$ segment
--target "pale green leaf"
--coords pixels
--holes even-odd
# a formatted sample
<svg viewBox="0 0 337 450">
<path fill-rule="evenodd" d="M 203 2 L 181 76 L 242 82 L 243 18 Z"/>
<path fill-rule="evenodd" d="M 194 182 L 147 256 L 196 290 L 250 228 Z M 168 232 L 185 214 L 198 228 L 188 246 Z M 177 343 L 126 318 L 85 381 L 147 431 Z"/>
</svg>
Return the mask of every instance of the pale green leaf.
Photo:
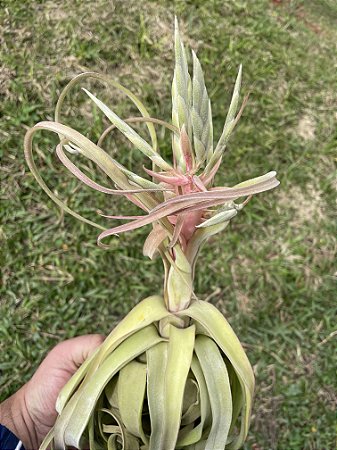
<svg viewBox="0 0 337 450">
<path fill-rule="evenodd" d="M 240 64 L 238 73 L 234 87 L 234 88 L 230 105 L 226 118 L 225 123 L 225 125 L 232 121 L 235 117 L 237 111 L 239 99 L 241 85 L 242 77 L 242 65 Z"/>
<path fill-rule="evenodd" d="M 193 131 L 193 138 L 194 148 L 198 165 L 202 166 L 206 159 L 210 159 L 213 152 L 213 141 L 212 136 L 213 132 L 213 128 L 210 102 L 205 84 L 203 72 L 199 61 L 194 51 L 192 51 L 193 63 L 192 95 L 192 109 L 191 116 Z"/>
<path fill-rule="evenodd" d="M 28 131 L 25 136 L 25 156 L 30 169 L 40 185 L 50 197 L 56 203 L 65 211 L 82 221 L 83 221 L 100 229 L 105 230 L 105 228 L 89 220 L 84 218 L 72 210 L 57 197 L 48 187 L 43 180 L 36 167 L 32 154 L 32 142 L 34 134 L 40 130 L 44 130 L 51 131 L 60 135 L 74 144 L 80 149 L 81 154 L 89 159 L 99 166 L 118 187 L 122 189 L 134 189 L 121 169 L 120 164 L 115 161 L 103 150 L 77 131 L 62 124 L 55 122 L 40 122 Z M 145 206 L 150 209 L 159 203 L 148 193 L 131 194 L 130 197 L 137 199 Z"/>
<path fill-rule="evenodd" d="M 236 114 L 238 106 L 239 97 L 241 85 L 242 73 L 242 66 L 240 65 L 234 88 L 232 97 L 228 112 L 226 118 L 224 126 L 223 131 L 217 144 L 214 153 L 208 158 L 207 165 L 205 169 L 206 176 L 216 164 L 222 156 L 225 149 L 230 136 L 237 122 L 236 118 Z"/>
<path fill-rule="evenodd" d="M 182 415 L 181 425 L 187 425 L 195 421 L 200 415 L 200 407 L 199 388 L 197 382 L 192 378 L 188 378 L 186 382 L 183 400 Z"/>
<path fill-rule="evenodd" d="M 92 72 L 86 72 L 80 74 L 75 77 L 65 86 L 60 95 L 55 109 L 55 121 L 60 123 L 61 119 L 61 111 L 65 98 L 73 87 L 80 82 L 88 78 L 92 78 L 101 82 L 111 85 L 117 89 L 125 94 L 135 105 L 141 113 L 143 117 L 150 118 L 150 115 L 144 105 L 136 95 L 116 81 L 107 76 L 103 74 Z M 146 125 L 149 131 L 152 143 L 152 146 L 156 151 L 157 147 L 157 138 L 156 134 L 155 129 L 152 123 L 146 121 Z"/>
<path fill-rule="evenodd" d="M 165 414 L 163 440 L 163 445 L 156 448 L 162 448 L 166 450 L 174 450 L 177 441 L 181 419 L 183 403 L 183 398 L 186 381 L 191 365 L 194 346 L 195 334 L 195 327 L 191 326 L 187 328 L 177 328 L 171 325 L 170 329 L 168 349 L 167 365 L 165 373 Z"/>
<path fill-rule="evenodd" d="M 106 338 L 99 348 L 99 352 L 96 358 L 93 360 L 88 369 L 87 379 L 90 379 L 91 375 L 95 373 L 96 369 L 115 348 L 128 337 L 134 333 L 146 327 L 151 324 L 171 315 L 165 307 L 164 299 L 159 296 L 150 296 L 136 305 L 127 315 L 111 332 Z"/>
<path fill-rule="evenodd" d="M 145 351 L 163 340 L 159 335 L 155 326 L 151 325 L 132 335 L 121 344 L 117 348 L 114 352 L 107 357 L 96 371 L 94 376 L 87 383 L 84 390 L 79 397 L 73 412 L 72 417 L 65 430 L 64 437 L 65 444 L 79 448 L 83 433 L 88 423 L 90 415 L 92 414 L 96 403 L 104 388 L 110 379 L 129 362 Z"/>
<path fill-rule="evenodd" d="M 169 344 L 160 344 L 147 352 L 148 358 L 148 397 L 151 421 L 151 433 L 149 450 L 156 450 L 161 449 L 170 450 L 174 450 L 176 443 L 180 426 L 183 406 L 183 398 L 186 380 L 190 369 L 194 345 L 195 326 L 182 329 L 170 325 L 169 340 Z"/>
<path fill-rule="evenodd" d="M 107 399 L 111 407 L 114 409 L 118 408 L 119 403 L 118 400 L 118 383 L 119 375 L 115 375 L 109 382 L 105 388 L 104 392 Z"/>
<path fill-rule="evenodd" d="M 141 151 L 163 170 L 171 170 L 172 168 L 144 139 L 132 128 L 116 114 L 101 101 L 92 94 L 86 89 L 82 88 L 85 93 L 89 96 L 98 107 L 115 126 Z"/>
<path fill-rule="evenodd" d="M 190 76 L 188 71 L 188 67 L 185 49 L 181 41 L 177 18 L 175 20 L 175 66 L 172 87 L 172 123 L 180 130 L 184 124 L 188 135 L 191 141 L 192 135 L 191 111 L 192 101 L 192 88 Z M 182 150 L 179 144 L 179 139 L 174 134 L 173 139 L 173 151 L 178 167 L 185 171 L 186 165 L 184 159 Z"/>
<path fill-rule="evenodd" d="M 118 390 L 119 407 L 121 418 L 127 430 L 134 435 L 142 439 L 144 443 L 148 443 L 148 439 L 145 435 L 142 425 L 142 413 L 145 391 L 146 393 L 146 386 L 147 368 L 146 364 L 141 363 L 137 361 L 131 361 L 119 371 Z"/>
<path fill-rule="evenodd" d="M 75 389 L 78 385 L 79 380 L 83 378 L 83 372 L 87 372 L 85 381 L 79 386 L 78 390 L 70 400 L 56 425 L 57 432 L 55 433 L 58 446 L 62 446 L 64 429 L 72 414 L 73 409 L 80 392 L 85 389 L 86 384 L 91 378 L 102 361 L 122 342 L 133 333 L 161 319 L 170 315 L 165 306 L 164 300 L 158 296 L 152 296 L 145 299 L 133 308 L 130 312 L 112 331 L 98 349 L 96 354 L 89 359 L 85 364 L 84 369 L 78 368 L 79 375 L 75 374 L 68 382 L 63 389 L 64 394 L 60 398 L 58 402 L 58 406 L 62 411 L 64 408 L 64 403 L 68 397 Z"/>
<path fill-rule="evenodd" d="M 275 171 L 271 171 L 261 176 L 250 179 L 240 183 L 234 186 L 234 188 L 240 188 L 253 186 L 260 183 L 264 182 L 268 182 L 270 180 L 275 178 L 276 177 L 276 173 Z"/>
<path fill-rule="evenodd" d="M 214 225 L 210 227 L 202 228 L 198 228 L 194 233 L 188 244 L 185 254 L 187 259 L 190 263 L 192 268 L 192 274 L 194 274 L 197 257 L 201 249 L 204 244 L 209 238 L 222 231 L 228 226 L 229 222 L 222 222 L 222 223 Z"/>
<path fill-rule="evenodd" d="M 135 450 L 139 450 L 140 446 L 137 438 L 130 433 L 128 431 L 118 411 L 116 410 L 110 410 L 102 407 L 99 411 L 98 421 L 103 430 L 104 429 L 106 433 L 113 433 L 114 439 L 111 441 L 115 444 L 118 444 L 116 448 L 120 450 L 119 442 L 121 441 L 122 449 Z M 117 425 L 111 425 L 111 426 L 103 424 L 103 414 L 107 415 Z M 109 450 L 109 443 L 110 435 L 108 439 L 104 437 L 108 444 L 108 450 Z"/>
<path fill-rule="evenodd" d="M 231 209 L 229 210 L 221 211 L 212 217 L 196 227 L 197 228 L 204 228 L 228 221 L 237 215 L 237 210 L 235 209 Z"/>
<path fill-rule="evenodd" d="M 239 417 L 241 411 L 243 407 L 243 397 L 240 382 L 235 371 L 230 363 L 228 363 L 227 368 L 230 380 L 232 394 L 233 410 L 232 418 L 232 422 L 229 434 L 229 438 L 227 441 L 228 443 L 233 441 L 236 438 L 233 434 L 237 425 L 237 421 Z"/>
<path fill-rule="evenodd" d="M 201 366 L 205 379 L 207 385 L 212 413 L 212 426 L 206 442 L 205 450 L 224 450 L 232 420 L 232 400 L 229 379 L 226 365 L 215 342 L 206 336 L 198 335 L 195 342 L 195 351 Z"/>
<path fill-rule="evenodd" d="M 165 432 L 164 423 L 166 411 L 165 406 L 165 376 L 167 364 L 168 350 L 168 342 L 162 342 L 152 347 L 147 352 L 148 381 L 147 386 L 147 397 L 150 415 L 151 425 L 151 432 L 149 444 L 149 450 L 158 450 L 163 441 Z"/>
<path fill-rule="evenodd" d="M 239 379 L 244 399 L 244 409 L 241 424 L 240 435 L 227 447 L 232 450 L 240 448 L 244 441 L 247 435 L 249 426 L 254 388 L 254 376 L 252 368 L 239 340 L 226 320 L 220 312 L 212 305 L 206 302 L 200 301 L 196 301 L 191 304 L 189 308 L 178 313 L 179 316 L 183 316 L 191 317 L 195 321 L 197 328 L 197 333 L 203 333 L 212 338 L 219 346 L 231 363 Z"/>
<path fill-rule="evenodd" d="M 55 408 L 59 415 L 63 411 L 64 406 L 74 392 L 85 376 L 87 372 L 89 366 L 93 360 L 97 355 L 99 348 L 97 348 L 90 357 L 85 360 L 75 373 L 61 390 L 59 394 L 57 399 Z"/>
<path fill-rule="evenodd" d="M 190 445 L 195 444 L 200 440 L 205 432 L 211 425 L 212 419 L 210 404 L 207 386 L 205 380 L 203 372 L 199 361 L 195 355 L 193 355 L 191 366 L 192 373 L 197 381 L 199 389 L 200 401 L 200 423 L 190 431 L 187 433 L 179 433 L 178 437 L 177 448 L 183 448 Z"/>
<path fill-rule="evenodd" d="M 52 427 L 45 437 L 39 448 L 39 450 L 48 450 L 50 445 L 51 445 L 52 441 L 54 437 L 54 430 Z"/>
</svg>

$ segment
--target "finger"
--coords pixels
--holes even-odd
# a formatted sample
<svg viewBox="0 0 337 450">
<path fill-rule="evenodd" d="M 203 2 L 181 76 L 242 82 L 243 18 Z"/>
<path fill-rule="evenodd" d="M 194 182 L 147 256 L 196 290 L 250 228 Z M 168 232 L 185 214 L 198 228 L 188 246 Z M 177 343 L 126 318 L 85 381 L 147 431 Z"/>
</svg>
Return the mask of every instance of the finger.
<svg viewBox="0 0 337 450">
<path fill-rule="evenodd" d="M 50 352 L 50 357 L 52 357 L 59 368 L 62 368 L 68 371 L 75 372 L 77 369 L 92 353 L 104 340 L 104 336 L 99 334 L 93 334 L 89 335 L 84 335 L 73 338 L 60 343 Z"/>
</svg>

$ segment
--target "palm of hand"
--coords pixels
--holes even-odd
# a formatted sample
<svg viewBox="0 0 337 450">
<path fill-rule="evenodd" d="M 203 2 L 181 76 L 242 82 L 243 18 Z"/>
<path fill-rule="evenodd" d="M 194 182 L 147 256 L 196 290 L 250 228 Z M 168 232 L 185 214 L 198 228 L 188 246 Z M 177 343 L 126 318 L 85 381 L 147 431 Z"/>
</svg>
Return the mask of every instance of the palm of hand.
<svg viewBox="0 0 337 450">
<path fill-rule="evenodd" d="M 55 406 L 59 392 L 83 362 L 97 346 L 101 344 L 104 338 L 100 335 L 87 335 L 78 337 L 63 342 L 54 347 L 41 364 L 31 379 L 25 387 L 25 405 L 34 424 L 37 441 L 40 442 L 53 426 L 57 417 Z"/>
</svg>

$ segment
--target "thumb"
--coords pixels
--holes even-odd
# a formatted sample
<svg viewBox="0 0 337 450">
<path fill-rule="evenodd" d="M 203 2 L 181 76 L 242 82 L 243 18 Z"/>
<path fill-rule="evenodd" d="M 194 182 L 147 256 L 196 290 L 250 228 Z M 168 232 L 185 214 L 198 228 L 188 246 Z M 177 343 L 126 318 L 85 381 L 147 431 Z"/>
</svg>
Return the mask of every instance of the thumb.
<svg viewBox="0 0 337 450">
<path fill-rule="evenodd" d="M 104 336 L 99 334 L 91 334 L 76 337 L 59 343 L 48 355 L 48 359 L 51 358 L 56 366 L 60 369 L 62 369 L 68 372 L 74 373 L 78 368 L 93 352 L 104 340 Z"/>
</svg>

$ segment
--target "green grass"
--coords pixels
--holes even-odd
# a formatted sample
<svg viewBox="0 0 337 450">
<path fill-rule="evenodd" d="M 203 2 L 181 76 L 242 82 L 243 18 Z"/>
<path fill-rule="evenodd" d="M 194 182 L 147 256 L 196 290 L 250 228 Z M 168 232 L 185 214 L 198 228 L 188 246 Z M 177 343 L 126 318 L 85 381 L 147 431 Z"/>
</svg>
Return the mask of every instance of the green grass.
<svg viewBox="0 0 337 450">
<path fill-rule="evenodd" d="M 332 449 L 334 445 L 334 410 L 337 400 L 334 388 L 334 336 L 336 231 L 334 209 L 334 165 L 337 145 L 335 75 L 337 34 L 335 28 L 337 9 L 335 0 L 287 1 L 231 1 L 227 0 L 115 2 L 115 7 L 107 0 L 92 2 L 68 1 L 7 1 L 0 22 L 2 36 L 0 86 L 2 207 L 1 256 L 3 278 L 0 306 L 0 396 L 2 400 L 28 380 L 47 351 L 59 341 L 75 335 L 91 332 L 107 333 L 140 299 L 161 290 L 162 272 L 161 263 L 144 260 L 140 251 L 148 229 L 142 229 L 115 240 L 113 251 L 102 251 L 95 245 L 97 231 L 60 212 L 40 189 L 27 169 L 23 156 L 23 139 L 26 129 L 40 120 L 52 119 L 54 106 L 61 89 L 72 76 L 87 69 L 108 73 L 140 96 L 154 116 L 170 120 L 170 89 L 173 67 L 172 32 L 174 13 L 178 14 L 185 39 L 199 54 L 213 106 L 215 137 L 220 135 L 238 64 L 243 63 L 244 73 L 243 94 L 252 93 L 240 123 L 230 142 L 221 172 L 221 181 L 229 184 L 276 169 L 282 185 L 275 191 L 257 196 L 222 235 L 215 238 L 201 254 L 195 290 L 201 298 L 209 298 L 226 316 L 244 344 L 256 372 L 257 386 L 252 426 L 245 449 L 263 450 Z M 37 160 L 49 185 L 76 210 L 95 217 L 97 208 L 113 213 L 122 212 L 136 213 L 136 209 L 120 200 L 113 201 L 82 187 L 58 165 L 53 152 L 56 137 L 43 133 L 37 141 Z M 67 122 L 95 140 L 107 125 L 79 91 L 68 103 Z M 109 141 L 109 150 L 127 165 L 141 167 L 142 159 L 116 134 Z M 90 87 L 124 117 L 135 112 L 120 94 L 93 83 Z M 161 135 L 161 150 L 169 153 L 169 135 Z"/>
</svg>

